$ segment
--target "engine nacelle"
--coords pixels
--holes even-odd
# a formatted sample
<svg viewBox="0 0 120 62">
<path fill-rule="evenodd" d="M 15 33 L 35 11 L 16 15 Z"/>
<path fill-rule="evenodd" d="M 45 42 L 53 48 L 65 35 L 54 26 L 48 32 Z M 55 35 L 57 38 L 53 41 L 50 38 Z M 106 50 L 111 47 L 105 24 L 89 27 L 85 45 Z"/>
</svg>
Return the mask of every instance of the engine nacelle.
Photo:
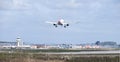
<svg viewBox="0 0 120 62">
<path fill-rule="evenodd" d="M 53 26 L 57 27 L 57 24 L 53 24 Z"/>
</svg>

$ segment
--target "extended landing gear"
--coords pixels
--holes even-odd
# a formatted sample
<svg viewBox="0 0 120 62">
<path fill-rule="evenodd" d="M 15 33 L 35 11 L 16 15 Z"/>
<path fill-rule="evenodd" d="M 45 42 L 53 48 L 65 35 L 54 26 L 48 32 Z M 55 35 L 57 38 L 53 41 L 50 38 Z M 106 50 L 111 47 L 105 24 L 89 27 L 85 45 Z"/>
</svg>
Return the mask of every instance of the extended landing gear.
<svg viewBox="0 0 120 62">
<path fill-rule="evenodd" d="M 56 27 L 58 26 L 56 24 L 52 24 Z"/>
<path fill-rule="evenodd" d="M 63 27 L 65 28 L 70 25 L 68 24 L 67 24 Z"/>
<path fill-rule="evenodd" d="M 64 24 L 66 25 L 60 25 L 65 28 L 70 25 L 68 24 Z M 58 25 L 57 24 L 53 24 L 53 26 L 58 27 Z"/>
<path fill-rule="evenodd" d="M 66 28 L 66 26 L 63 27 Z"/>
</svg>

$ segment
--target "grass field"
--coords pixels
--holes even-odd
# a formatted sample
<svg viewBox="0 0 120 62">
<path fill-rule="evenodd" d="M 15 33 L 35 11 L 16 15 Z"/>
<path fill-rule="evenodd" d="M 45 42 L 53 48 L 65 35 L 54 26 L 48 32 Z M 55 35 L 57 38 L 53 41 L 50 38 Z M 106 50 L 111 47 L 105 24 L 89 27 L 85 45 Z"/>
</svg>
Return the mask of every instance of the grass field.
<svg viewBox="0 0 120 62">
<path fill-rule="evenodd" d="M 80 52 L 80 50 L 60 50 L 56 49 L 46 50 L 31 50 L 17 49 L 13 49 L 11 50 L 3 50 L 6 52 L 1 52 L 0 55 L 0 62 L 120 62 L 120 56 L 119 52 L 118 54 L 46 54 L 49 52 Z M 40 53 L 41 52 L 43 53 Z"/>
</svg>

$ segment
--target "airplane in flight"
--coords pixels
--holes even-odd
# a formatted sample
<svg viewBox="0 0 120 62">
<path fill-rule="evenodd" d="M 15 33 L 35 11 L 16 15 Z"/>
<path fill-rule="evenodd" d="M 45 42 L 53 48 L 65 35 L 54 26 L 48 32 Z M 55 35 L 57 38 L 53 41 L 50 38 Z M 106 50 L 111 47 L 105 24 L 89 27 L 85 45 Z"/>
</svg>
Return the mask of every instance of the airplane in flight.
<svg viewBox="0 0 120 62">
<path fill-rule="evenodd" d="M 57 27 L 59 26 L 57 25 L 62 26 L 65 28 L 70 25 L 68 24 L 70 23 L 66 23 L 63 19 L 61 19 L 56 22 L 51 22 L 47 21 L 45 22 L 53 25 L 53 26 Z"/>
</svg>

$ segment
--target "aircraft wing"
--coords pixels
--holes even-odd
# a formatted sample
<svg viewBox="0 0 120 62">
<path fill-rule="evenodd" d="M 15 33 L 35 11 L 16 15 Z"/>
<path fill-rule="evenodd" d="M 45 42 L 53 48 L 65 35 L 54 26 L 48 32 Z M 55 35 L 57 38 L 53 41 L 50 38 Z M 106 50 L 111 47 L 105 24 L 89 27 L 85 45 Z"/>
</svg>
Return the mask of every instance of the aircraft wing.
<svg viewBox="0 0 120 62">
<path fill-rule="evenodd" d="M 53 24 L 58 24 L 56 22 L 52 22 L 46 21 L 46 23 Z"/>
<path fill-rule="evenodd" d="M 81 22 L 79 21 L 71 21 L 73 22 L 63 23 L 66 24 L 79 24 Z"/>
<path fill-rule="evenodd" d="M 65 25 L 66 24 L 70 24 L 68 23 L 62 23 Z"/>
</svg>

